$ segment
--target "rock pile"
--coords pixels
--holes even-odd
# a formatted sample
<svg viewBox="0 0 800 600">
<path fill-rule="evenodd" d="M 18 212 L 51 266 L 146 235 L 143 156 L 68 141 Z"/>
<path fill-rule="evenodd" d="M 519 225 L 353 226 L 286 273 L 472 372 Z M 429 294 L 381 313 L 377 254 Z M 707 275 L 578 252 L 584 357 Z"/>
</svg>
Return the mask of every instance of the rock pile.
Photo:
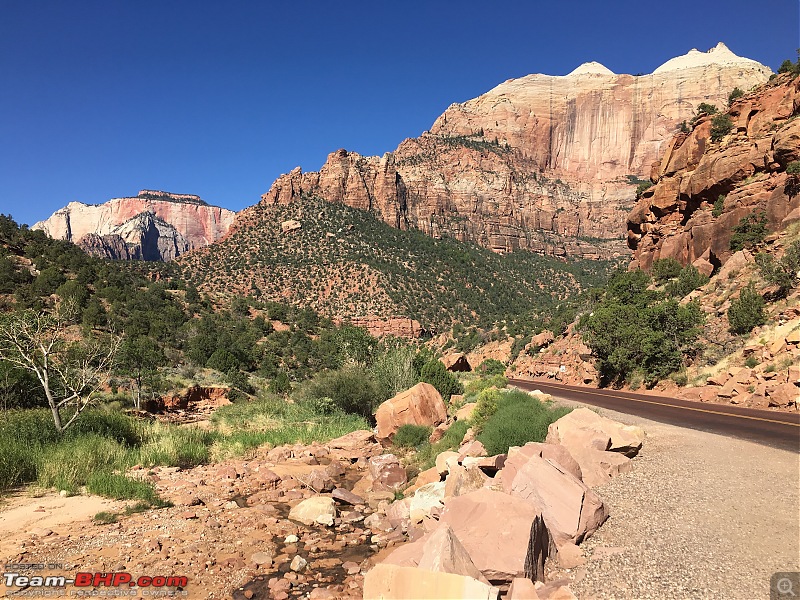
<svg viewBox="0 0 800 600">
<path fill-rule="evenodd" d="M 607 507 L 591 487 L 630 469 L 630 459 L 640 450 L 644 435 L 640 429 L 621 425 L 586 409 L 578 409 L 551 425 L 546 443 L 532 443 L 510 449 L 506 456 L 469 456 L 465 445 L 457 452 L 444 452 L 437 457 L 435 468 L 420 474 L 416 486 L 409 488 L 407 496 L 369 518 L 375 524 L 385 515 L 385 527 L 401 531 L 412 541 L 398 548 L 364 576 L 364 598 L 393 598 L 428 597 L 434 589 L 438 598 L 574 598 L 566 587 L 544 583 L 546 560 L 557 559 L 560 566 L 569 569 L 584 561 L 578 545 L 598 529 L 608 516 Z"/>
</svg>

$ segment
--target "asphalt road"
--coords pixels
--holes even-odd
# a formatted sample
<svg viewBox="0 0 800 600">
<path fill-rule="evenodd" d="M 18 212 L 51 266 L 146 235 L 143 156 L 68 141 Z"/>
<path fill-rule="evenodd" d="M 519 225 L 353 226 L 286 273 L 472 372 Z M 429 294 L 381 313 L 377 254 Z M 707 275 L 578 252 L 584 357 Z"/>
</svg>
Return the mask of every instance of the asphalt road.
<svg viewBox="0 0 800 600">
<path fill-rule="evenodd" d="M 552 396 L 638 416 L 647 419 L 748 440 L 800 453 L 800 412 L 782 412 L 751 409 L 730 405 L 695 402 L 662 396 L 635 393 L 623 391 L 594 389 L 535 380 L 510 379 L 510 383 L 528 391 L 538 389 Z"/>
</svg>

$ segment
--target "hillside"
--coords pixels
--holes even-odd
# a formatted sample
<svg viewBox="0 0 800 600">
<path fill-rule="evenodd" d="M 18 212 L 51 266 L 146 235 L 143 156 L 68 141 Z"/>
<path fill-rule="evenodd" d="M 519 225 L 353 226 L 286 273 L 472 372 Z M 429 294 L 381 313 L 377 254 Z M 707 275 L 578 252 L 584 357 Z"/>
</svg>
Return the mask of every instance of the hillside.
<svg viewBox="0 0 800 600">
<path fill-rule="evenodd" d="M 288 204 L 308 194 L 372 212 L 394 227 L 416 229 L 434 237 L 445 235 L 503 252 L 522 248 L 545 254 L 590 258 L 624 256 L 625 216 L 634 203 L 637 186 L 649 176 L 651 163 L 659 157 L 666 143 L 702 102 L 722 105 L 733 88 L 749 89 L 766 81 L 771 71 L 757 62 L 737 56 L 721 44 L 705 53 L 694 50 L 669 61 L 648 75 L 618 75 L 596 63 L 586 63 L 565 76 L 530 75 L 503 83 L 478 98 L 450 106 L 421 137 L 404 140 L 395 151 L 371 158 L 343 150 L 331 153 L 319 172 L 303 172 L 299 167 L 277 179 L 262 197 L 262 204 Z"/>
<path fill-rule="evenodd" d="M 430 332 L 448 330 L 455 322 L 486 327 L 507 325 L 510 329 L 540 319 L 560 301 L 601 280 L 611 265 L 608 261 L 564 261 L 527 252 L 517 252 L 504 256 L 474 245 L 447 238 L 434 239 L 417 230 L 403 231 L 381 222 L 370 212 L 324 201 L 318 198 L 308 197 L 289 204 L 259 204 L 240 213 L 236 226 L 220 242 L 179 258 L 175 263 L 184 278 L 206 292 L 249 295 L 261 300 L 279 300 L 312 308 L 329 317 L 353 319 L 372 317 L 375 323 L 399 316 L 414 319 Z"/>
<path fill-rule="evenodd" d="M 192 249 L 208 245 L 223 236 L 234 221 L 235 213 L 229 210 L 209 205 L 197 196 L 142 189 L 136 197 L 116 198 L 99 205 L 71 202 L 48 218 L 33 225 L 32 229 L 45 231 L 51 238 L 74 242 L 91 255 L 113 259 L 159 261 L 170 260 Z"/>
</svg>

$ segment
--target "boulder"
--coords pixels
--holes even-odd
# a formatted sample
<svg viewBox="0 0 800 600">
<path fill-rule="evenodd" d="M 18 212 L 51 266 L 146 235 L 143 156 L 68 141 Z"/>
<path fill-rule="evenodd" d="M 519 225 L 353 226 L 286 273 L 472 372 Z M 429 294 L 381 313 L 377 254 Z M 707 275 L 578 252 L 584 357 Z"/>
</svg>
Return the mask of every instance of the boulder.
<svg viewBox="0 0 800 600">
<path fill-rule="evenodd" d="M 540 600 L 538 595 L 533 581 L 526 578 L 516 578 L 512 581 L 504 600 Z"/>
<path fill-rule="evenodd" d="M 582 479 L 581 467 L 567 448 L 559 444 L 529 442 L 523 446 L 510 448 L 507 456 L 501 468 L 500 477 L 510 484 L 519 469 L 533 456 L 539 456 L 558 464 L 578 479 Z"/>
<path fill-rule="evenodd" d="M 459 455 L 457 452 L 449 451 L 445 451 L 436 456 L 435 463 L 435 467 L 440 475 L 443 476 L 449 473 L 451 464 L 457 464 Z"/>
<path fill-rule="evenodd" d="M 385 455 L 376 456 L 369 459 L 369 472 L 372 482 L 372 486 L 373 490 L 379 491 L 383 490 L 396 491 L 403 487 L 407 482 L 407 475 L 405 470 L 396 456 L 392 454 L 383 454 Z"/>
<path fill-rule="evenodd" d="M 550 536 L 540 512 L 529 502 L 497 491 L 484 488 L 465 495 L 448 499 L 439 521 L 448 525 L 470 555 L 472 561 L 488 580 L 495 582 L 508 582 L 520 576 L 541 580 L 544 576 L 544 563 L 552 548 Z"/>
<path fill-rule="evenodd" d="M 417 489 L 410 501 L 410 517 L 411 521 L 416 523 L 420 522 L 426 517 L 430 516 L 433 509 L 442 507 L 445 494 L 445 482 L 441 482 L 427 484 Z"/>
<path fill-rule="evenodd" d="M 336 515 L 336 510 L 333 498 L 322 496 L 313 496 L 302 501 L 291 509 L 289 516 L 290 519 L 298 521 L 306 525 L 311 525 L 318 524 L 332 526 Z"/>
<path fill-rule="evenodd" d="M 631 472 L 632 466 L 631 459 L 621 453 L 596 450 L 592 448 L 573 449 L 572 454 L 580 467 L 582 482 L 591 487 L 602 485 L 619 474 Z"/>
<path fill-rule="evenodd" d="M 355 506 L 365 504 L 365 500 L 360 496 L 357 495 L 350 491 L 343 488 L 335 488 L 331 494 L 334 499 L 342 503 Z"/>
<path fill-rule="evenodd" d="M 457 411 L 454 418 L 458 421 L 468 420 L 472 418 L 472 415 L 477 405 L 477 402 L 471 402 L 473 403 L 468 403 L 463 406 Z"/>
<path fill-rule="evenodd" d="M 443 438 L 445 434 L 451 425 L 451 423 L 445 422 L 434 428 L 430 435 L 428 440 L 430 444 L 434 444 Z"/>
<path fill-rule="evenodd" d="M 456 465 L 451 471 L 445 481 L 444 494 L 445 498 L 464 495 L 482 488 L 491 480 L 477 465 L 473 464 L 467 467 Z"/>
<path fill-rule="evenodd" d="M 458 463 L 462 462 L 466 457 L 485 457 L 487 453 L 486 449 L 480 441 L 475 440 L 462 445 L 459 449 Z"/>
<path fill-rule="evenodd" d="M 513 496 L 525 499 L 543 516 L 548 529 L 558 545 L 568 542 L 579 543 L 599 528 L 609 515 L 602 499 L 585 484 L 560 466 L 537 455 L 530 457 L 526 463 L 519 468 L 513 478 L 501 475 L 501 480 L 505 491 Z"/>
<path fill-rule="evenodd" d="M 435 427 L 447 420 L 446 408 L 441 396 L 433 386 L 427 383 L 421 382 L 411 388 L 382 403 L 376 412 L 377 430 L 377 438 L 382 442 L 390 441 L 396 432 L 402 425 L 409 424 Z"/>
<path fill-rule="evenodd" d="M 368 600 L 401 600 L 435 598 L 442 600 L 460 600 L 464 599 L 483 600 L 497 600 L 499 589 L 471 577 L 449 573 L 430 571 L 419 568 L 382 563 L 367 572 L 364 578 L 363 599 Z"/>
<path fill-rule="evenodd" d="M 644 433 L 639 427 L 627 426 L 607 418 L 601 416 L 587 408 L 579 408 L 572 411 L 549 426 L 546 441 L 550 443 L 559 443 L 571 450 L 572 447 L 591 447 L 601 450 L 620 452 L 631 458 L 637 454 L 643 443 Z"/>
<path fill-rule="evenodd" d="M 430 571 L 449 573 L 471 577 L 487 584 L 489 583 L 483 575 L 474 564 L 467 551 L 455 535 L 450 527 L 445 524 L 440 526 L 421 541 L 424 547 L 417 567 Z"/>
</svg>

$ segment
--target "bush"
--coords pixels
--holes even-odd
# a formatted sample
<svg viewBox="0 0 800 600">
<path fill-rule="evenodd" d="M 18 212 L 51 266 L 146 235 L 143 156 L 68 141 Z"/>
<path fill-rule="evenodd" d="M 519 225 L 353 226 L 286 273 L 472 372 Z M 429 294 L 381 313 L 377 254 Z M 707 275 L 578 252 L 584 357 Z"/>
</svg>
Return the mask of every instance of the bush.
<svg viewBox="0 0 800 600">
<path fill-rule="evenodd" d="M 414 353 L 413 349 L 405 347 L 400 347 L 395 349 L 387 351 L 376 358 L 370 369 L 379 390 L 379 395 L 382 400 L 386 400 L 411 387 L 417 383 L 417 375 L 413 367 Z"/>
<path fill-rule="evenodd" d="M 362 416 L 366 418 L 371 418 L 380 401 L 378 387 L 370 375 L 363 367 L 356 365 L 351 365 L 338 370 L 325 372 L 316 376 L 313 380 L 307 383 L 299 396 L 305 400 L 311 399 L 330 398 L 341 411 Z"/>
<path fill-rule="evenodd" d="M 68 491 L 74 493 L 89 480 L 94 471 L 111 469 L 120 463 L 125 453 L 125 448 L 116 441 L 97 435 L 90 434 L 64 441 L 41 450 L 37 463 L 37 483 L 42 487 Z"/>
<path fill-rule="evenodd" d="M 483 375 L 504 375 L 506 367 L 504 363 L 495 359 L 486 359 L 477 367 L 476 371 Z"/>
<path fill-rule="evenodd" d="M 686 265 L 680 272 L 676 281 L 672 281 L 667 285 L 665 290 L 668 295 L 674 297 L 682 298 L 705 284 L 709 281 L 709 277 L 699 272 L 697 268 L 692 265 Z"/>
<path fill-rule="evenodd" d="M 733 129 L 734 125 L 729 115 L 722 113 L 724 114 L 717 114 L 712 118 L 711 137 L 712 141 L 717 142 L 719 141 Z"/>
<path fill-rule="evenodd" d="M 764 324 L 766 320 L 764 309 L 764 301 L 760 294 L 756 291 L 754 283 L 750 282 L 741 292 L 739 298 L 733 300 L 728 311 L 728 319 L 731 331 L 738 334 L 744 334 L 748 333 L 755 327 Z"/>
<path fill-rule="evenodd" d="M 696 111 L 696 115 L 706 114 L 707 115 L 712 115 L 717 114 L 718 110 L 716 106 L 705 102 L 701 102 L 697 107 Z"/>
<path fill-rule="evenodd" d="M 712 212 L 712 216 L 716 218 L 720 216 L 723 212 L 724 208 L 724 203 L 727 195 L 719 194 L 713 205 Z"/>
<path fill-rule="evenodd" d="M 392 440 L 394 445 L 403 448 L 417 448 L 428 441 L 433 429 L 431 427 L 420 425 L 407 424 L 401 426 L 395 434 Z"/>
<path fill-rule="evenodd" d="M 676 278 L 680 275 L 683 267 L 679 261 L 673 258 L 666 258 L 662 259 L 658 259 L 653 262 L 650 272 L 656 283 L 661 284 L 671 279 Z"/>
<path fill-rule="evenodd" d="M 728 106 L 731 106 L 735 100 L 743 96 L 744 92 L 739 87 L 735 87 L 729 94 L 728 99 Z"/>
<path fill-rule="evenodd" d="M 467 385 L 465 391 L 465 395 L 469 396 L 473 396 L 488 388 L 493 387 L 500 389 L 505 388 L 509 381 L 502 375 L 491 375 L 493 376 L 484 377 L 470 381 Z"/>
<path fill-rule="evenodd" d="M 541 442 L 545 440 L 549 425 L 571 411 L 567 408 L 552 408 L 546 404 L 522 391 L 515 390 L 502 395 L 496 410 L 484 427 L 478 438 L 485 447 L 489 455 L 506 453 L 511 446 L 521 446 L 532 441 Z"/>
<path fill-rule="evenodd" d="M 645 181 L 638 184 L 636 190 L 635 196 L 637 200 L 640 199 L 645 191 L 652 187 L 653 183 L 649 181 Z"/>
<path fill-rule="evenodd" d="M 473 427 L 476 432 L 480 432 L 488 421 L 495 413 L 500 404 L 503 394 L 499 389 L 493 388 L 489 388 L 480 392 L 477 397 L 477 404 L 472 414 L 471 422 Z"/>
<path fill-rule="evenodd" d="M 167 505 L 159 496 L 155 488 L 150 482 L 135 480 L 120 474 L 99 471 L 91 474 L 86 485 L 87 491 L 98 495 L 121 500 L 140 500 L 154 507 L 163 507 Z"/>
<path fill-rule="evenodd" d="M 452 394 L 463 394 L 463 387 L 461 383 L 455 375 L 446 369 L 443 363 L 438 360 L 431 360 L 422 367 L 420 374 L 420 380 L 424 382 L 428 383 L 438 390 L 446 404 L 449 400 Z"/>
<path fill-rule="evenodd" d="M 778 286 L 778 297 L 785 297 L 791 289 L 796 288 L 800 280 L 800 241 L 793 241 L 786 249 L 781 259 L 776 261 L 773 256 L 765 253 L 758 253 L 755 258 L 761 274 L 768 283 Z"/>
<path fill-rule="evenodd" d="M 800 174 L 800 161 L 793 161 L 788 163 L 786 169 L 786 173 L 789 175 L 796 175 Z"/>
<path fill-rule="evenodd" d="M 746 248 L 750 248 L 762 242 L 767 234 L 767 217 L 765 211 L 759 211 L 743 217 L 733 229 L 733 233 L 730 242 L 730 249 L 734 251 L 738 251 Z"/>
</svg>

